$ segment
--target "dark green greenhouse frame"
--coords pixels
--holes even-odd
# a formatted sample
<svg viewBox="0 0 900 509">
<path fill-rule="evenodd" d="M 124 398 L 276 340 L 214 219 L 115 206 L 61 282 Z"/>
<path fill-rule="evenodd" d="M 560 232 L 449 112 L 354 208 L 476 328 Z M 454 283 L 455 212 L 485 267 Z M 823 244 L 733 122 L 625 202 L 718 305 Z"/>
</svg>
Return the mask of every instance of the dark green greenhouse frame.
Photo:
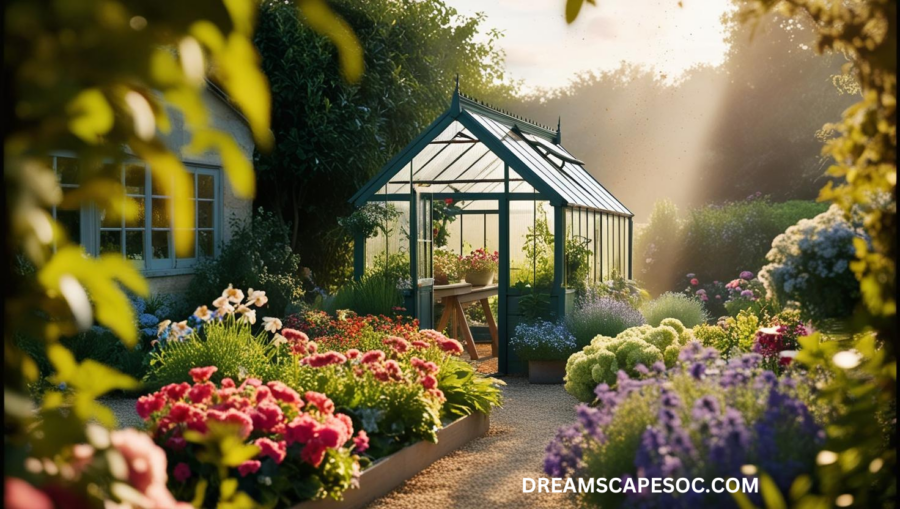
<svg viewBox="0 0 900 509">
<path fill-rule="evenodd" d="M 561 143 L 561 130 L 546 127 L 492 107 L 460 93 L 458 83 L 449 108 L 388 163 L 350 199 L 358 208 L 369 203 L 393 204 L 402 214 L 395 224 L 384 226 L 389 235 L 378 239 L 355 238 L 354 278 L 361 279 L 376 256 L 409 255 L 409 277 L 406 293 L 409 312 L 419 319 L 423 328 L 433 327 L 433 262 L 432 215 L 435 199 L 466 204 L 454 213 L 459 216 L 458 255 L 466 243 L 499 251 L 498 290 L 499 372 L 506 373 L 522 372 L 525 368 L 508 349 L 508 339 L 522 318 L 519 307 L 524 285 L 513 286 L 512 277 L 537 287 L 539 279 L 536 254 L 518 267 L 511 266 L 511 243 L 524 252 L 526 235 L 539 231 L 539 222 L 552 233 L 552 252 L 545 253 L 545 260 L 552 260 L 552 280 L 546 293 L 547 316 L 564 317 L 574 306 L 574 291 L 567 286 L 566 242 L 575 239 L 589 252 L 588 282 L 599 283 L 616 274 L 632 277 L 633 214 L 606 190 Z M 528 242 L 537 242 L 532 234 Z"/>
</svg>

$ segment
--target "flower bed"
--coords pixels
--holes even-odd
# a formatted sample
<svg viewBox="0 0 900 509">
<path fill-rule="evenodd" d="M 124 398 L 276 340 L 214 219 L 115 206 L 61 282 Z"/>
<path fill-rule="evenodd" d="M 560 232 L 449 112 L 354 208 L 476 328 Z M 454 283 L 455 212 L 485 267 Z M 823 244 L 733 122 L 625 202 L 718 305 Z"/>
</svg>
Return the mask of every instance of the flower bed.
<svg viewBox="0 0 900 509">
<path fill-rule="evenodd" d="M 193 492 L 205 491 L 205 500 L 222 501 L 224 487 L 233 485 L 245 496 L 259 504 L 291 505 L 301 501 L 327 498 L 340 499 L 369 464 L 419 442 L 436 443 L 444 426 L 472 414 L 487 415 L 500 400 L 499 381 L 478 376 L 472 366 L 458 358 L 462 346 L 434 330 L 418 330 L 416 322 L 380 317 L 347 315 L 334 318 L 319 312 L 284 320 L 314 334 L 318 342 L 301 329 L 285 328 L 279 319 L 262 317 L 259 332 L 254 332 L 257 311 L 265 304 L 264 293 L 251 292 L 253 303 L 245 302 L 241 291 L 229 287 L 214 304 L 215 311 L 201 305 L 190 320 L 160 327 L 160 340 L 152 354 L 148 381 L 162 388 L 138 400 L 138 410 L 156 441 L 167 451 L 172 489 L 179 499 L 192 499 Z M 218 366 L 190 366 L 194 361 L 219 357 Z M 338 349 L 322 348 L 330 343 Z"/>
</svg>

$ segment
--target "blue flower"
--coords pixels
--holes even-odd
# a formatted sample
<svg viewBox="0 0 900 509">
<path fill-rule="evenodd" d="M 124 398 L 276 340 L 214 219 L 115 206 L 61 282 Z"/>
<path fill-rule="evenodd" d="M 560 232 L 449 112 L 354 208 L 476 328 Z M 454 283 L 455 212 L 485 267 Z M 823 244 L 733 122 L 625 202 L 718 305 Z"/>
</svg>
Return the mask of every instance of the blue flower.
<svg viewBox="0 0 900 509">
<path fill-rule="evenodd" d="M 144 313 L 139 316 L 139 325 L 142 327 L 153 327 L 159 324 L 160 320 L 155 316 L 151 314 Z"/>
</svg>

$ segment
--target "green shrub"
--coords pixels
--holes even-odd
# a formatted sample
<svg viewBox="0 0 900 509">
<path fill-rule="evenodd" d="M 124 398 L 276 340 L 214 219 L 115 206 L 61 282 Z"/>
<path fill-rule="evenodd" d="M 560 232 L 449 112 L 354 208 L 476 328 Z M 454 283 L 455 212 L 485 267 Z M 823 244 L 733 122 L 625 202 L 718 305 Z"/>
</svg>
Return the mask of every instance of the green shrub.
<svg viewBox="0 0 900 509">
<path fill-rule="evenodd" d="M 574 336 L 580 349 L 590 343 L 593 338 L 599 335 L 610 337 L 614 337 L 629 328 L 644 324 L 644 319 L 641 313 L 627 303 L 607 297 L 601 297 L 585 302 L 566 317 L 566 324 L 568 329 Z"/>
<path fill-rule="evenodd" d="M 666 325 L 659 326 L 643 325 L 627 329 L 615 337 L 597 336 L 583 350 L 572 355 L 567 361 L 565 383 L 565 390 L 583 402 L 588 402 L 594 400 L 594 390 L 598 384 L 604 383 L 611 386 L 616 384 L 618 370 L 622 370 L 631 376 L 638 376 L 637 365 L 643 365 L 646 369 L 661 361 L 670 367 L 675 365 L 680 351 L 686 344 L 694 339 L 691 331 L 686 329 L 678 320 L 669 319 Z"/>
<path fill-rule="evenodd" d="M 402 293 L 397 289 L 398 280 L 389 274 L 373 273 L 365 276 L 358 281 L 351 282 L 343 286 L 335 295 L 324 302 L 324 310 L 332 314 L 339 310 L 348 309 L 354 311 L 359 315 L 393 315 L 396 308 L 401 306 L 403 302 Z"/>
<path fill-rule="evenodd" d="M 143 381 L 151 388 L 157 388 L 170 383 L 191 382 L 189 371 L 193 367 L 216 366 L 218 370 L 213 377 L 214 382 L 219 383 L 222 378 L 229 377 L 238 381 L 250 376 L 265 380 L 275 380 L 273 373 L 276 367 L 271 361 L 271 355 L 267 346 L 268 340 L 268 333 L 264 331 L 254 335 L 249 324 L 230 323 L 228 319 L 224 322 L 210 322 L 204 326 L 202 332 L 193 333 L 181 340 L 171 340 L 150 354 L 149 369 Z"/>
<path fill-rule="evenodd" d="M 642 306 L 641 311 L 648 325 L 659 326 L 666 318 L 674 318 L 690 328 L 708 321 L 708 316 L 702 304 L 699 300 L 680 294 L 668 292 Z"/>
<path fill-rule="evenodd" d="M 635 274 L 654 295 L 673 290 L 686 273 L 693 273 L 702 281 L 726 281 L 742 271 L 758 272 L 766 263 L 766 257 L 773 240 L 790 226 L 802 219 L 812 218 L 826 210 L 827 205 L 810 201 L 792 201 L 773 203 L 766 199 L 754 197 L 743 201 L 707 206 L 691 210 L 683 220 L 678 220 L 678 211 L 670 201 L 657 202 L 648 224 L 638 230 L 635 241 Z"/>
<path fill-rule="evenodd" d="M 213 302 L 230 283 L 237 288 L 265 288 L 269 299 L 269 308 L 274 315 L 282 316 L 289 305 L 301 299 L 303 295 L 300 273 L 300 259 L 290 248 L 288 227 L 277 220 L 272 213 L 260 209 L 249 221 L 243 222 L 235 218 L 231 219 L 233 235 L 229 242 L 223 244 L 217 257 L 200 261 L 186 295 L 187 302 Z"/>
</svg>

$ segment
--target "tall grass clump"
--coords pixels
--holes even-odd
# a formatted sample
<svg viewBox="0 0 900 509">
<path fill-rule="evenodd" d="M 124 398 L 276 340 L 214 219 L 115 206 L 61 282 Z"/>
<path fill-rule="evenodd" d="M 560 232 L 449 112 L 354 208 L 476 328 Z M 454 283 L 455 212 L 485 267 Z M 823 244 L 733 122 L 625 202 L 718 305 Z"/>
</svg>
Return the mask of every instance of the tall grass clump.
<svg viewBox="0 0 900 509">
<path fill-rule="evenodd" d="M 644 324 L 644 318 L 640 312 L 627 303 L 608 297 L 600 297 L 589 300 L 566 317 L 566 325 L 568 329 L 574 336 L 579 349 L 589 344 L 593 338 L 599 335 L 610 337 L 615 337 L 626 329 Z"/>
<path fill-rule="evenodd" d="M 690 328 L 708 322 L 708 315 L 700 301 L 682 294 L 668 292 L 644 305 L 641 310 L 647 324 L 657 327 L 664 320 L 668 318 L 674 318 L 680 321 L 685 327 Z"/>
<path fill-rule="evenodd" d="M 402 296 L 397 287 L 397 279 L 388 274 L 374 273 L 364 277 L 358 281 L 347 283 L 333 297 L 326 299 L 323 305 L 324 310 L 332 314 L 338 310 L 349 309 L 360 315 L 394 315 L 394 308 L 402 306 Z"/>
<path fill-rule="evenodd" d="M 271 362 L 267 346 L 268 334 L 264 330 L 254 335 L 249 324 L 234 324 L 211 322 L 203 327 L 202 332 L 195 332 L 178 340 L 169 340 L 163 348 L 158 348 L 150 354 L 149 369 L 144 379 L 145 384 L 150 388 L 158 388 L 171 383 L 191 382 L 189 372 L 193 367 L 215 366 L 219 369 L 212 377 L 212 382 L 219 383 L 222 378 L 229 377 L 235 380 L 241 380 L 250 376 L 267 381 L 277 379 L 276 366 Z"/>
</svg>

